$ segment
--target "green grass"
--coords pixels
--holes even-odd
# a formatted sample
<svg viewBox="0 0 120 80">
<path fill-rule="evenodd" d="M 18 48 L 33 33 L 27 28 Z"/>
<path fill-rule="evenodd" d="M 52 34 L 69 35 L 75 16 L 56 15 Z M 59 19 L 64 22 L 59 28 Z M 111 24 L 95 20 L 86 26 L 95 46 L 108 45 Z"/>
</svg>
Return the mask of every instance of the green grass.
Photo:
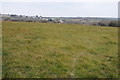
<svg viewBox="0 0 120 80">
<path fill-rule="evenodd" d="M 118 53 L 118 28 L 114 27 L 107 27 L 93 26 L 89 26 L 74 24 L 62 24 L 48 23 L 26 22 L 3 22 L 3 77 L 14 78 L 117 78 L 118 76 L 118 71 L 117 67 L 118 63 L 118 57 L 117 59 Z"/>
</svg>

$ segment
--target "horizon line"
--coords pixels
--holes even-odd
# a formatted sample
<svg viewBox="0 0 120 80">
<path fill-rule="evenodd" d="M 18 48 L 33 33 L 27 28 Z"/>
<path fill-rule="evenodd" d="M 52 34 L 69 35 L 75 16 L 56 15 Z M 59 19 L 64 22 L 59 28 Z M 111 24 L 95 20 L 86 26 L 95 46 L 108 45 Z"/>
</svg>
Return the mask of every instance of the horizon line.
<svg viewBox="0 0 120 80">
<path fill-rule="evenodd" d="M 49 17 L 89 17 L 93 18 L 91 17 L 96 18 L 117 18 L 119 17 L 106 16 L 44 16 L 36 14 L 37 15 L 28 15 L 22 14 L 10 13 L 11 14 L 7 13 L 0 13 L 0 14 L 11 15 L 17 15 L 30 16 L 34 16 L 38 15 L 36 16 Z"/>
</svg>

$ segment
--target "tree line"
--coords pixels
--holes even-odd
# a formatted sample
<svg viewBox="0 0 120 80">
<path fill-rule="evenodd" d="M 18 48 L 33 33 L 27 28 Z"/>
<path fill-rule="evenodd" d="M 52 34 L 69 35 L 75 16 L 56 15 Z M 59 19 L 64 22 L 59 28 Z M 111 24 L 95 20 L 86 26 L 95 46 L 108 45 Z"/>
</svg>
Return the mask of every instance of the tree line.
<svg viewBox="0 0 120 80">
<path fill-rule="evenodd" d="M 98 21 L 98 26 L 106 26 L 115 27 L 119 27 L 120 26 L 118 21 L 110 21 L 109 23 L 99 22 Z"/>
</svg>

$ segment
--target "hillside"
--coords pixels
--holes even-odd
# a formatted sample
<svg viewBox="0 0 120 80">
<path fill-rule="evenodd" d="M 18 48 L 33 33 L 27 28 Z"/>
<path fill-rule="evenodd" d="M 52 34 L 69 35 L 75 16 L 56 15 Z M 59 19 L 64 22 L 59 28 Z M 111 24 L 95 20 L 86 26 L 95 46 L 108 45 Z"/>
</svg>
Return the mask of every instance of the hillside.
<svg viewBox="0 0 120 80">
<path fill-rule="evenodd" d="M 7 22 L 3 22 L 3 77 L 16 78 L 66 78 L 70 77 L 77 78 L 97 78 L 95 77 L 102 78 L 116 78 L 118 72 L 117 68 L 118 58 L 117 60 L 118 54 L 118 31 L 116 27 L 106 27 L 92 26 L 88 26 L 76 24 L 66 24 L 48 23 L 26 22 L 11 22 L 5 21 Z"/>
</svg>

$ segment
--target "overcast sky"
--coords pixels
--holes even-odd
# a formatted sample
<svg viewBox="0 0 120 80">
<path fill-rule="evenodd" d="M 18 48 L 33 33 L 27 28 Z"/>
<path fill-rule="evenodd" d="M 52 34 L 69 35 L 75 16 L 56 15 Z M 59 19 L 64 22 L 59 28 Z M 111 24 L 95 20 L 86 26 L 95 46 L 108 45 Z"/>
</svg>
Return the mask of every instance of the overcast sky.
<svg viewBox="0 0 120 80">
<path fill-rule="evenodd" d="M 0 0 L 3 2 L 118 2 L 120 0 Z"/>
<path fill-rule="evenodd" d="M 35 15 L 44 16 L 59 16 L 57 17 L 63 16 L 67 17 L 71 16 L 75 17 L 79 16 L 80 17 L 116 17 L 117 19 L 118 15 L 118 0 L 65 0 L 67 1 L 63 0 L 27 0 L 29 1 L 25 0 L 3 0 L 1 1 L 2 3 L 2 13 L 9 14 L 13 14 L 26 15 L 31 16 Z"/>
</svg>

